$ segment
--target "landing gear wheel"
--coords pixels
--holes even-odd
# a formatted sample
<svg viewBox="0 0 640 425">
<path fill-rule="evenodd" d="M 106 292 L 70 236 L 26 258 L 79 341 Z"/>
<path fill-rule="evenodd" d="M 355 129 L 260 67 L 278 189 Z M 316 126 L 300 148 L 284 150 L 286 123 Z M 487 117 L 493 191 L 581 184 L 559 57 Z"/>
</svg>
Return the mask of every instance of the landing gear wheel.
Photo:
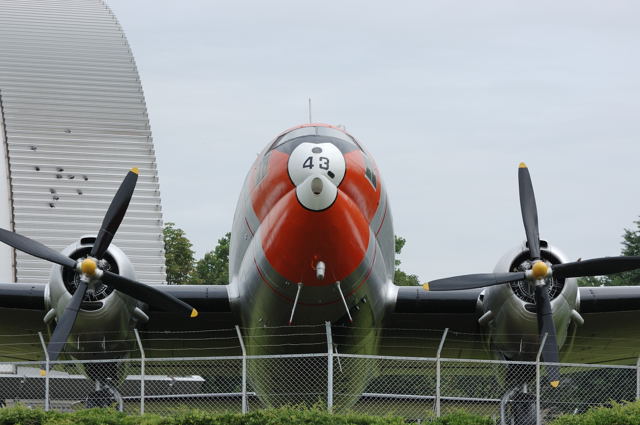
<svg viewBox="0 0 640 425">
<path fill-rule="evenodd" d="M 518 388 L 508 391 L 502 398 L 500 407 L 501 413 L 500 425 L 536 425 L 537 421 L 536 410 L 536 398 L 533 394 L 526 392 L 525 388 Z"/>
<path fill-rule="evenodd" d="M 536 425 L 536 396 L 530 393 L 518 392 L 511 398 L 510 408 L 510 412 L 514 425 Z"/>
</svg>

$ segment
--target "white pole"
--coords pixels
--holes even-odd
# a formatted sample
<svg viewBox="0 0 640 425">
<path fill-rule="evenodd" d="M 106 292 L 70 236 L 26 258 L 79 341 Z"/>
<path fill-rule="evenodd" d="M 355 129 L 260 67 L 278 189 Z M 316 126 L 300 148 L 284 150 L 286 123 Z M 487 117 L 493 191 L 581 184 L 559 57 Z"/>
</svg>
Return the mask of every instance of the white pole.
<svg viewBox="0 0 640 425">
<path fill-rule="evenodd" d="M 289 323 L 289 325 L 292 325 L 296 308 L 299 298 L 300 293 L 303 286 L 303 282 L 299 282 L 295 298 L 290 316 Z"/>
<path fill-rule="evenodd" d="M 134 333 L 137 341 L 141 356 L 140 383 L 140 415 L 143 415 L 145 410 L 145 359 L 146 361 L 145 353 L 139 334 L 138 330 L 134 327 Z"/>
<path fill-rule="evenodd" d="M 441 416 L 441 399 L 440 401 L 441 395 L 441 367 L 440 362 L 441 352 L 443 348 L 449 329 L 450 328 L 446 328 L 443 334 L 437 351 L 436 364 L 436 416 L 439 417 Z"/>
<path fill-rule="evenodd" d="M 243 414 L 247 413 L 247 393 L 246 389 L 247 385 L 247 367 L 246 350 L 240 328 L 237 324 L 235 327 L 238 336 L 243 357 L 242 362 L 242 412 Z"/>
<path fill-rule="evenodd" d="M 327 346 L 327 350 L 328 356 L 327 365 L 328 369 L 327 376 L 327 409 L 330 414 L 333 409 L 333 347 L 331 326 L 331 322 L 327 321 L 325 324 L 326 328 Z"/>
<path fill-rule="evenodd" d="M 636 365 L 636 401 L 640 401 L 640 357 L 639 355 Z"/>
<path fill-rule="evenodd" d="M 541 341 L 536 357 L 536 421 L 537 425 L 542 425 L 541 414 L 541 410 L 540 393 L 541 389 L 540 380 L 541 379 L 540 374 L 540 360 L 542 353 L 548 334 L 549 333 L 545 333 Z"/>
<path fill-rule="evenodd" d="M 349 308 L 346 302 L 346 300 L 341 289 L 340 282 L 341 281 L 336 281 L 335 284 L 339 293 L 345 309 L 347 315 L 350 323 L 354 322 L 350 313 Z"/>
<path fill-rule="evenodd" d="M 50 407 L 49 375 L 50 369 L 50 360 L 46 345 L 43 337 L 42 332 L 38 332 L 39 338 L 44 351 L 45 357 L 45 371 L 44 369 L 45 377 L 45 411 L 49 411 Z"/>
</svg>

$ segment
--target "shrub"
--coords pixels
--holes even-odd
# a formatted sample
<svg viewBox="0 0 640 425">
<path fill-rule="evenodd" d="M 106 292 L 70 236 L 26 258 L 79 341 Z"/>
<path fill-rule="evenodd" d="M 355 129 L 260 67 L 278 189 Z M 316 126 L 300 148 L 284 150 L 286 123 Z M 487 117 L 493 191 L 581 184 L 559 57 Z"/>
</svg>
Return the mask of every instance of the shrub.
<svg viewBox="0 0 640 425">
<path fill-rule="evenodd" d="M 563 415 L 551 422 L 551 425 L 640 425 L 640 402 L 621 404 L 613 402 L 611 407 L 601 407 L 590 409 L 585 413 L 578 415 Z"/>
<path fill-rule="evenodd" d="M 32 409 L 22 406 L 16 406 L 18 407 L 0 409 L 0 425 L 41 425 L 46 423 L 46 418 L 50 414 L 38 409 Z"/>
<path fill-rule="evenodd" d="M 297 407 L 286 407 L 275 409 L 257 410 L 244 415 L 238 414 L 217 414 L 194 410 L 181 412 L 170 416 L 146 415 L 142 416 L 128 415 L 109 409 L 90 409 L 69 413 L 47 412 L 37 409 L 31 409 L 24 407 L 0 408 L 0 425 L 405 425 L 403 418 L 389 416 L 385 417 L 356 414 L 337 415 L 330 414 L 321 407 L 309 408 Z M 456 412 L 430 422 L 433 425 L 495 425 L 491 419 L 462 412 Z"/>
<path fill-rule="evenodd" d="M 441 417 L 434 420 L 430 425 L 495 425 L 494 420 L 488 417 L 475 415 L 462 411 L 458 411 L 453 413 L 445 415 Z"/>
</svg>

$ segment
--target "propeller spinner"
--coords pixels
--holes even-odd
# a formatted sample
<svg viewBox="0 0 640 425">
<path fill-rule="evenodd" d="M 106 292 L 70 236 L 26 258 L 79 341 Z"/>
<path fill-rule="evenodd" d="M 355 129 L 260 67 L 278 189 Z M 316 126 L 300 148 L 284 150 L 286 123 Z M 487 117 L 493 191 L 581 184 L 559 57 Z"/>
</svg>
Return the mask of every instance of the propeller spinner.
<svg viewBox="0 0 640 425">
<path fill-rule="evenodd" d="M 558 347 L 549 294 L 544 279 L 553 276 L 561 278 L 596 276 L 622 272 L 640 268 L 640 256 L 629 256 L 607 257 L 560 264 L 550 266 L 541 260 L 537 210 L 534 192 L 529 171 L 525 163 L 520 163 L 518 173 L 520 205 L 529 250 L 529 254 L 532 265 L 531 269 L 521 272 L 464 275 L 435 280 L 423 285 L 424 289 L 430 291 L 440 291 L 474 289 L 526 280 L 535 286 L 534 298 L 535 302 L 540 344 L 544 341 L 542 357 L 545 362 L 555 363 L 559 361 Z M 548 371 L 550 385 L 555 388 L 559 385 L 559 368 L 555 366 L 549 366 Z"/>
<path fill-rule="evenodd" d="M 36 241 L 16 233 L 0 228 L 0 241 L 28 254 L 76 271 L 80 274 L 80 282 L 58 322 L 47 347 L 50 362 L 56 360 L 62 351 L 77 317 L 82 301 L 88 288 L 99 281 L 131 297 L 164 310 L 181 312 L 190 317 L 197 317 L 198 312 L 188 304 L 173 296 L 165 293 L 152 286 L 141 283 L 100 268 L 99 261 L 104 256 L 124 217 L 134 191 L 138 176 L 138 168 L 133 168 L 128 172 L 115 195 L 105 215 L 100 230 L 89 255 L 85 259 L 74 260 Z"/>
</svg>

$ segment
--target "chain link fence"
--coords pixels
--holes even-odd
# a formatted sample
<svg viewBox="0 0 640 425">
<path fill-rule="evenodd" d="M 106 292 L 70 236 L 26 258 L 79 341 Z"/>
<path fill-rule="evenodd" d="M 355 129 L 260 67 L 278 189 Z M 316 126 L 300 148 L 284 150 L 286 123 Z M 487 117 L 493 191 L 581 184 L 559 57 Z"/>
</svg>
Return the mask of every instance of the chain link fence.
<svg viewBox="0 0 640 425">
<path fill-rule="evenodd" d="M 543 424 L 563 413 L 579 413 L 596 406 L 606 406 L 612 403 L 637 400 L 640 395 L 640 367 L 634 366 L 575 364 L 559 364 L 561 383 L 556 389 L 549 384 L 545 363 L 449 358 L 440 357 L 442 343 L 434 357 L 403 357 L 338 353 L 332 341 L 329 326 L 326 351 L 320 353 L 255 355 L 247 354 L 241 341 L 242 355 L 228 356 L 167 358 L 147 358 L 139 338 L 139 358 L 74 361 L 0 363 L 0 402 L 6 406 L 19 404 L 46 409 L 69 411 L 86 408 L 112 406 L 130 414 L 153 413 L 164 415 L 194 409 L 215 412 L 246 412 L 258 409 L 295 405 L 314 406 L 337 413 L 359 413 L 401 416 L 412 422 L 422 422 L 458 410 L 492 417 L 500 424 Z"/>
</svg>

